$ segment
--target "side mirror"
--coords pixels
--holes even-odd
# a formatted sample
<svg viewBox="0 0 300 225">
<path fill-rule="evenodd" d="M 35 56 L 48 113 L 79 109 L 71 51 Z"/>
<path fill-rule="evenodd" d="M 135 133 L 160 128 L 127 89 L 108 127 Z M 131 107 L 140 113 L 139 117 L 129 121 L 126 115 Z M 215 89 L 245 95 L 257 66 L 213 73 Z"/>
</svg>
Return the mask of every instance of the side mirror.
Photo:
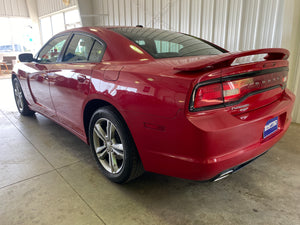
<svg viewBox="0 0 300 225">
<path fill-rule="evenodd" d="M 35 59 L 33 59 L 33 54 L 29 53 L 22 53 L 24 54 L 20 54 L 18 57 L 20 62 L 31 62 Z"/>
</svg>

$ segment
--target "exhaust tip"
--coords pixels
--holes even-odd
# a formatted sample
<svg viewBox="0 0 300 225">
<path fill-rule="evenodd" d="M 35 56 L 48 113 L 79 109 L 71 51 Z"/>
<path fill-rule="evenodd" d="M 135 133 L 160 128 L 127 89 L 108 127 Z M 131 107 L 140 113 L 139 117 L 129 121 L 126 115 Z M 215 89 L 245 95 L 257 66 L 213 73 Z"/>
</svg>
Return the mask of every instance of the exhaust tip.
<svg viewBox="0 0 300 225">
<path fill-rule="evenodd" d="M 232 174 L 234 171 L 233 169 L 226 171 L 222 173 L 217 177 L 212 181 L 215 182 L 216 182 L 225 178 Z"/>
</svg>

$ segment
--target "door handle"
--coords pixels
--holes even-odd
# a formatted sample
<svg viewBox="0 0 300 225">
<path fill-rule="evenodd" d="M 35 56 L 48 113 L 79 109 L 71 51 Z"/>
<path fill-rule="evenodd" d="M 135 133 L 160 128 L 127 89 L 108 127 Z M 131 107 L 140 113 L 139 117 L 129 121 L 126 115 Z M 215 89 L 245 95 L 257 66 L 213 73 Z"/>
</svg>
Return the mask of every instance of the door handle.
<svg viewBox="0 0 300 225">
<path fill-rule="evenodd" d="M 78 74 L 77 79 L 79 82 L 84 82 L 86 80 L 86 76 L 84 75 L 79 75 Z"/>
</svg>

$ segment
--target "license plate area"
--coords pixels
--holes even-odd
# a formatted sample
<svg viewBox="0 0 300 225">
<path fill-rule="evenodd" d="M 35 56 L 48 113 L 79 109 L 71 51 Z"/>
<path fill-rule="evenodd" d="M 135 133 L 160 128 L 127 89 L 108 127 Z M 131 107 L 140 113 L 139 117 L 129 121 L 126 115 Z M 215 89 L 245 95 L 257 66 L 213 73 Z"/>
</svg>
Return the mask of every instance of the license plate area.
<svg viewBox="0 0 300 225">
<path fill-rule="evenodd" d="M 263 138 L 265 138 L 269 136 L 278 130 L 278 116 L 273 118 L 269 120 L 268 120 L 264 128 L 263 134 Z"/>
</svg>

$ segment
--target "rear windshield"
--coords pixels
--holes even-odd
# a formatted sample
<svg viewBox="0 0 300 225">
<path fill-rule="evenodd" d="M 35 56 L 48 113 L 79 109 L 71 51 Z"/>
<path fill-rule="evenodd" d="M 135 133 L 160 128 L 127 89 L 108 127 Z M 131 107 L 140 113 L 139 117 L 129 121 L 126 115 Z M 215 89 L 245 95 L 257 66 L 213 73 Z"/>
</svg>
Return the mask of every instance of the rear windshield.
<svg viewBox="0 0 300 225">
<path fill-rule="evenodd" d="M 212 55 L 216 55 L 227 52 L 218 47 L 210 44 L 205 41 L 190 35 L 169 31 L 157 29 L 147 28 L 133 27 L 131 28 L 123 27 L 121 28 L 111 28 L 114 32 L 118 33 L 139 45 L 142 48 L 149 53 L 152 57 L 157 58 L 165 58 L 180 57 L 191 56 Z"/>
</svg>

